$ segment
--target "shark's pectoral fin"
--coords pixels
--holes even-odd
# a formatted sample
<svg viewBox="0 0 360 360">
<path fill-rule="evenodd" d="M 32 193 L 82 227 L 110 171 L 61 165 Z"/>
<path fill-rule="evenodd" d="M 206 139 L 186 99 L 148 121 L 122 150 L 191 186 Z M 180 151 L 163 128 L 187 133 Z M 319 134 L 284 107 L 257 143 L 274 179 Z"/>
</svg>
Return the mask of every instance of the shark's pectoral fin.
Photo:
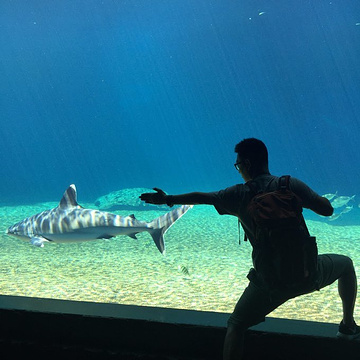
<svg viewBox="0 0 360 360">
<path fill-rule="evenodd" d="M 129 234 L 128 236 L 134 239 L 137 239 L 136 234 L 138 233 L 131 233 L 133 234 Z"/>
<path fill-rule="evenodd" d="M 31 244 L 38 247 L 44 247 L 44 243 L 47 242 L 49 242 L 50 241 L 40 236 L 35 236 L 31 238 L 30 241 Z"/>
</svg>

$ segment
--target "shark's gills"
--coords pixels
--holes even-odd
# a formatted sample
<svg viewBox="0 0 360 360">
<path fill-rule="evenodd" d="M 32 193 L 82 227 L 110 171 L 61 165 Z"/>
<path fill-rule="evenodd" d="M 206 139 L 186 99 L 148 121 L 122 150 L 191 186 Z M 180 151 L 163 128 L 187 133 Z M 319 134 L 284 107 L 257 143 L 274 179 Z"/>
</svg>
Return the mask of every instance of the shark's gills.
<svg viewBox="0 0 360 360">
<path fill-rule="evenodd" d="M 191 205 L 183 205 L 151 221 L 148 225 L 152 228 L 149 231 L 157 247 L 162 254 L 165 252 L 164 235 L 169 228 L 182 216 L 191 208 L 194 207 Z"/>
</svg>

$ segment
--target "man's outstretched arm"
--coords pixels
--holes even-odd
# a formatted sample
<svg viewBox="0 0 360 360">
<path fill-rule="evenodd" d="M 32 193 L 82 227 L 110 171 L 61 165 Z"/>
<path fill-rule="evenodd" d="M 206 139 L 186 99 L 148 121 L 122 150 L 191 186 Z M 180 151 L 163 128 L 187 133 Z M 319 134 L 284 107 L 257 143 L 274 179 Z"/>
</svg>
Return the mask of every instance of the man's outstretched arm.
<svg viewBox="0 0 360 360">
<path fill-rule="evenodd" d="M 155 193 L 145 193 L 141 194 L 139 198 L 147 203 L 151 204 L 160 205 L 167 204 L 168 206 L 172 206 L 176 204 L 187 205 L 194 205 L 201 204 L 214 205 L 215 201 L 215 197 L 214 197 L 213 193 L 194 192 L 178 195 L 168 195 L 162 190 L 158 188 L 154 188 Z"/>
</svg>

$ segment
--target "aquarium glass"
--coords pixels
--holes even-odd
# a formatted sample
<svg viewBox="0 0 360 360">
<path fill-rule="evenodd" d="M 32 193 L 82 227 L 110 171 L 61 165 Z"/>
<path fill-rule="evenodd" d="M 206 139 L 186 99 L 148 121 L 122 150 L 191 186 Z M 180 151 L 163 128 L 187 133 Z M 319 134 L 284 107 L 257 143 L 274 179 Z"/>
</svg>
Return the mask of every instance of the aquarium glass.
<svg viewBox="0 0 360 360">
<path fill-rule="evenodd" d="M 244 181 L 234 168 L 236 143 L 247 137 L 257 137 L 268 146 L 270 171 L 275 175 L 289 174 L 302 180 L 318 193 L 334 200 L 335 214 L 329 219 L 304 210 L 310 233 L 317 237 L 319 253 L 337 253 L 350 256 L 360 274 L 360 142 L 360 2 L 353 0 L 280 1 L 228 0 L 87 0 L 39 1 L 2 0 L 0 6 L 0 92 L 0 132 L 0 294 L 104 303 L 128 304 L 230 313 L 248 282 L 246 276 L 251 266 L 251 247 L 243 238 L 235 217 L 219 215 L 212 206 L 195 205 L 165 233 L 166 255 L 160 253 L 148 232 L 140 232 L 136 239 L 126 236 L 83 242 L 41 244 L 41 239 L 24 241 L 6 234 L 6 228 L 26 218 L 56 206 L 71 183 L 76 185 L 78 203 L 84 207 L 113 213 L 148 222 L 171 210 L 165 206 L 144 206 L 137 197 L 156 186 L 169 194 L 216 191 Z M 339 323 L 342 317 L 341 304 L 335 283 L 321 291 L 291 300 L 272 313 L 275 317 Z M 355 315 L 360 322 L 360 305 L 358 301 Z"/>
</svg>

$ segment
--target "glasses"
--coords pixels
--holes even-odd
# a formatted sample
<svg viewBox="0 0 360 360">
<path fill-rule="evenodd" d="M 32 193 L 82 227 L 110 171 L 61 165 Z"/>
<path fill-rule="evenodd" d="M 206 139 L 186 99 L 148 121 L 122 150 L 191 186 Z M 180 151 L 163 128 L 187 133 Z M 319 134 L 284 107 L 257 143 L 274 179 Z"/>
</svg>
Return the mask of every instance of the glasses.
<svg viewBox="0 0 360 360">
<path fill-rule="evenodd" d="M 234 166 L 237 171 L 240 171 L 240 164 L 241 164 L 244 162 L 242 161 L 235 163 Z"/>
</svg>

